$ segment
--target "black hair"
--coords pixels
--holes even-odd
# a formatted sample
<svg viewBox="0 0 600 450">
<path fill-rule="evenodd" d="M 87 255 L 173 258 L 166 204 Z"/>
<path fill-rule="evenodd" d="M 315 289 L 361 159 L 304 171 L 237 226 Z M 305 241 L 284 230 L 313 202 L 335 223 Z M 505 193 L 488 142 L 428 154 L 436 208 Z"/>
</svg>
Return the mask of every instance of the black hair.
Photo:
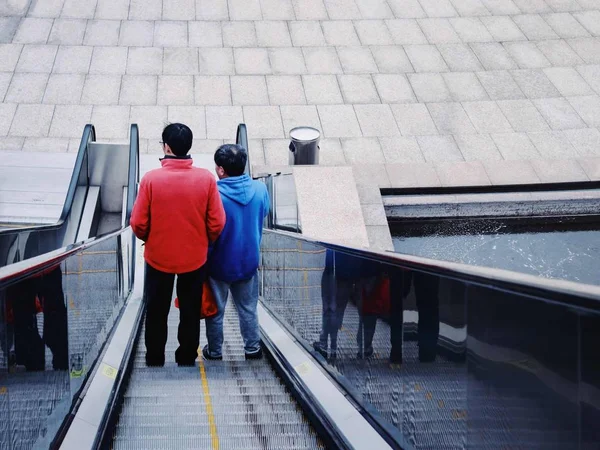
<svg viewBox="0 0 600 450">
<path fill-rule="evenodd" d="M 180 123 L 171 123 L 164 128 L 162 134 L 162 140 L 164 144 L 168 144 L 174 155 L 179 156 L 186 156 L 191 148 L 193 139 L 193 133 L 189 127 Z"/>
<path fill-rule="evenodd" d="M 242 146 L 235 144 L 224 144 L 217 149 L 215 153 L 214 160 L 216 165 L 223 168 L 226 174 L 231 177 L 244 175 L 247 159 L 247 153 Z"/>
</svg>

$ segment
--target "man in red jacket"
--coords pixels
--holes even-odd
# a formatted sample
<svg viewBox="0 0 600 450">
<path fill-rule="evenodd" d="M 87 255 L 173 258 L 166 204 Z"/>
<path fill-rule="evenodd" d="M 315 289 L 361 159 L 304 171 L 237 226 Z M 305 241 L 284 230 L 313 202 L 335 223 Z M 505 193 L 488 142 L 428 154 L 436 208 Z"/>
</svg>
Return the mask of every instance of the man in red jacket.
<svg viewBox="0 0 600 450">
<path fill-rule="evenodd" d="M 134 234 L 145 243 L 146 271 L 144 285 L 144 294 L 146 298 L 145 338 L 146 348 L 146 363 L 150 366 L 163 366 L 165 359 L 164 351 L 167 339 L 167 319 L 172 298 L 175 275 L 177 275 L 177 294 L 179 299 L 180 317 L 178 332 L 179 346 L 174 356 L 179 366 L 195 364 L 199 342 L 202 286 L 206 276 L 205 266 L 209 242 L 215 242 L 225 225 L 225 214 L 214 175 L 207 170 L 191 166 L 193 162 L 188 152 L 191 148 L 193 136 L 189 127 L 179 123 L 172 123 L 163 130 L 161 142 L 165 156 L 161 161 L 162 168 L 150 171 L 142 178 L 130 221 Z"/>
</svg>

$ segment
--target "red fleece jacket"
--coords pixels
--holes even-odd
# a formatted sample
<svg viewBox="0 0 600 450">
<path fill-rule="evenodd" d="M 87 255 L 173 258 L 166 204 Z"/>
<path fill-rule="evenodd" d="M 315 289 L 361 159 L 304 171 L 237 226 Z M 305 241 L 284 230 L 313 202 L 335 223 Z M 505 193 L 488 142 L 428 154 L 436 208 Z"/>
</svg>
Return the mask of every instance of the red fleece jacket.
<svg viewBox="0 0 600 450">
<path fill-rule="evenodd" d="M 160 271 L 179 274 L 196 270 L 206 263 L 209 242 L 217 239 L 225 225 L 225 213 L 214 176 L 207 170 L 194 167 L 192 159 L 163 159 L 161 168 L 150 171 L 141 179 L 138 196 L 134 205 L 130 222 L 134 233 L 140 239 L 146 242 L 144 255 L 147 263 Z"/>
</svg>

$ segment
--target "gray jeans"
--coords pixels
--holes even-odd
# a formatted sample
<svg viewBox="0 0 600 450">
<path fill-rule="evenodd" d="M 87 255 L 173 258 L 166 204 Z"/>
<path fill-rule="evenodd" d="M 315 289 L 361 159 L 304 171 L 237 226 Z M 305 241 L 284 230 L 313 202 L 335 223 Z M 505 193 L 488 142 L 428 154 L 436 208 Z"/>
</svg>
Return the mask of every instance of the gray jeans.
<svg viewBox="0 0 600 450">
<path fill-rule="evenodd" d="M 218 312 L 215 316 L 206 319 L 206 334 L 208 342 L 208 349 L 211 356 L 218 357 L 222 355 L 223 335 L 223 319 L 230 290 L 238 315 L 241 334 L 244 341 L 244 349 L 247 354 L 255 353 L 260 350 L 260 338 L 257 312 L 258 292 L 258 278 L 256 273 L 251 279 L 247 280 L 229 283 L 209 278 L 209 282 L 217 304 Z"/>
</svg>

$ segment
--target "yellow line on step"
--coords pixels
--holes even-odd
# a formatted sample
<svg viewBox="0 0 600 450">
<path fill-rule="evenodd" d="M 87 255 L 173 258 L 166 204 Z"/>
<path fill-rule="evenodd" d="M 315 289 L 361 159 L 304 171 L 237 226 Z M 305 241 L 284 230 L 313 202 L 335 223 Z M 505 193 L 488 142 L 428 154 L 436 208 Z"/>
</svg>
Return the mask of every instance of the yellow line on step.
<svg viewBox="0 0 600 450">
<path fill-rule="evenodd" d="M 212 450 L 219 450 L 219 439 L 213 410 L 211 400 L 207 378 L 203 360 L 201 350 L 199 350 L 199 367 L 204 397 L 204 400 L 206 407 L 212 444 Z"/>
</svg>

